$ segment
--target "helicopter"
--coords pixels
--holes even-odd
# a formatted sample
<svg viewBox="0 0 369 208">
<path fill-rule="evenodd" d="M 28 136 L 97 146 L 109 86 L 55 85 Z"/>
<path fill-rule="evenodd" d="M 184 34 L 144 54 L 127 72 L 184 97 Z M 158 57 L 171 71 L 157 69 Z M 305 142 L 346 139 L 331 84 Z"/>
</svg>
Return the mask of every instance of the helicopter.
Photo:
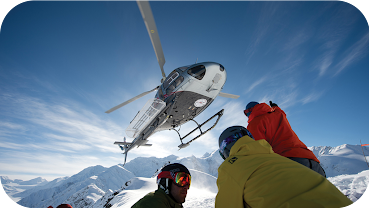
<svg viewBox="0 0 369 208">
<path fill-rule="evenodd" d="M 132 142 L 127 142 L 125 136 L 123 142 L 116 141 L 114 144 L 119 145 L 125 156 L 124 165 L 126 162 L 128 152 L 134 147 L 147 146 L 152 146 L 152 144 L 147 144 L 149 137 L 156 132 L 166 130 L 175 130 L 179 136 L 181 144 L 177 147 L 180 149 L 187 147 L 190 143 L 214 128 L 223 114 L 224 109 L 221 110 L 200 125 L 193 119 L 206 109 L 214 100 L 218 96 L 236 99 L 240 96 L 221 92 L 226 80 L 226 71 L 223 65 L 215 62 L 205 62 L 188 65 L 176 68 L 166 77 L 163 67 L 165 63 L 164 55 L 155 22 L 149 2 L 145 1 L 137 1 L 138 6 L 150 37 L 162 74 L 161 84 L 153 89 L 136 96 L 108 110 L 104 113 L 110 113 L 152 92 L 157 91 L 155 97 L 148 100 L 144 107 L 138 112 L 125 131 L 128 137 L 134 138 Z M 188 122 L 193 120 L 198 126 L 186 135 L 182 137 L 176 128 Z M 197 130 L 200 130 L 200 134 L 185 144 L 182 140 Z M 212 126 L 204 131 L 201 129 L 206 123 L 216 118 L 216 120 Z"/>
</svg>

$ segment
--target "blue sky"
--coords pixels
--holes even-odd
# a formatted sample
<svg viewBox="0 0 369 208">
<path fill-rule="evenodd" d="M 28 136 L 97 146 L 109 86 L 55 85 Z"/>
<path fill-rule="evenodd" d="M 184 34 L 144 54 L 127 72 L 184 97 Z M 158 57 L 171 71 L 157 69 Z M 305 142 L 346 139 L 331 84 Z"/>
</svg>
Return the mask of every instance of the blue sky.
<svg viewBox="0 0 369 208">
<path fill-rule="evenodd" d="M 184 157 L 194 155 L 198 157 L 217 149 L 218 134 L 231 125 L 247 125 L 247 120 L 242 111 L 249 101 L 267 102 L 271 100 L 279 105 L 286 113 L 292 127 L 303 142 L 308 146 L 336 146 L 347 144 L 369 143 L 367 130 L 369 113 L 365 108 L 368 103 L 369 53 L 369 33 L 368 22 L 360 11 L 348 3 L 340 2 L 151 2 L 166 61 L 164 68 L 167 75 L 175 68 L 197 62 L 214 61 L 225 66 L 228 77 L 222 92 L 241 95 L 237 100 L 218 97 L 196 120 L 201 123 L 220 110 L 226 110 L 217 127 L 184 149 L 178 151 L 179 140 L 175 131 L 162 131 L 149 138 L 152 148 L 141 147 L 130 152 L 128 160 L 141 156 L 165 157 L 172 154 Z M 160 84 L 161 75 L 154 51 L 136 2 L 25 2 L 12 9 L 3 20 L 0 35 L 0 174 L 14 178 L 29 179 L 40 176 L 49 180 L 59 177 L 72 175 L 89 166 L 100 165 L 107 167 L 123 162 L 124 157 L 113 141 L 121 141 L 125 134 L 125 129 L 136 114 L 155 93 L 146 96 L 110 114 L 103 113 L 114 106 Z M 183 134 L 195 126 L 190 123 L 182 127 Z"/>
</svg>

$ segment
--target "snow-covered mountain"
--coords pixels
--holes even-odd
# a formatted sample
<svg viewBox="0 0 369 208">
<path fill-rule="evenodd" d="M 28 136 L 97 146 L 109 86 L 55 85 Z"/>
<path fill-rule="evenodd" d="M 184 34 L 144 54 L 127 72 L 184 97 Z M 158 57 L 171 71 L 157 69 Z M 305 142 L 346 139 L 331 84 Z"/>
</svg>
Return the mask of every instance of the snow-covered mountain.
<svg viewBox="0 0 369 208">
<path fill-rule="evenodd" d="M 18 201 L 22 198 L 28 195 L 27 192 L 29 189 L 33 189 L 38 186 L 42 186 L 48 183 L 48 181 L 39 177 L 31 180 L 25 181 L 17 179 L 13 180 L 12 180 L 5 176 L 0 176 L 1 182 L 5 191 L 13 200 L 17 202 Z"/>
<path fill-rule="evenodd" d="M 353 145 L 345 144 L 340 146 L 334 147 L 321 146 L 317 147 L 311 147 L 309 148 L 317 157 L 320 161 L 322 166 L 326 173 L 327 177 L 331 177 L 344 174 L 356 174 L 364 170 L 368 170 L 368 165 L 365 160 L 363 153 L 363 150 L 367 160 L 369 163 L 369 147 L 367 146 L 362 147 L 359 145 Z"/>
<path fill-rule="evenodd" d="M 199 158 L 194 156 L 182 158 L 172 155 L 164 158 L 148 157 L 139 157 L 134 159 L 127 163 L 124 167 L 120 164 L 107 168 L 100 166 L 95 166 L 87 168 L 77 174 L 70 177 L 59 178 L 50 182 L 46 182 L 40 178 L 25 182 L 18 180 L 11 180 L 6 177 L 1 177 L 3 186 L 8 195 L 12 195 L 13 199 L 22 198 L 17 203 L 27 207 L 46 207 L 51 206 L 55 207 L 62 203 L 66 203 L 71 204 L 74 208 L 83 207 L 97 208 L 98 207 L 130 207 L 147 193 L 153 191 L 157 188 L 155 181 L 156 172 L 164 165 L 170 163 L 178 162 L 183 164 L 190 169 L 192 176 L 193 182 L 189 191 L 184 207 L 214 207 L 214 202 L 217 191 L 216 183 L 217 173 L 217 169 L 223 161 L 216 150 L 212 154 L 207 153 L 203 156 Z M 328 179 L 339 189 L 353 201 L 357 200 L 364 194 L 369 182 L 369 172 L 363 153 L 368 156 L 366 159 L 369 160 L 369 148 L 367 147 L 362 148 L 358 145 L 345 145 L 347 144 L 336 147 L 312 147 L 310 148 L 319 159 L 327 174 Z M 33 187 L 26 190 L 17 192 L 14 187 L 24 184 L 34 184 Z"/>
</svg>

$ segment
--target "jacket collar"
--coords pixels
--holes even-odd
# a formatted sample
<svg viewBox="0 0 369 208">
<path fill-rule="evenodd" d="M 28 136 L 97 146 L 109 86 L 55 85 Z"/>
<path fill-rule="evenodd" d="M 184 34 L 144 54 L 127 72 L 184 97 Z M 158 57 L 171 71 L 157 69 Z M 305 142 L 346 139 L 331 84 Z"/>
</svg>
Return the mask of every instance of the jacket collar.
<svg viewBox="0 0 369 208">
<path fill-rule="evenodd" d="M 159 188 L 155 191 L 155 194 L 159 195 L 162 198 L 166 200 L 168 200 L 169 203 L 171 207 L 183 207 L 182 204 L 178 203 L 173 199 L 171 195 L 167 195 L 163 189 Z"/>
<path fill-rule="evenodd" d="M 259 140 L 256 141 L 248 136 L 243 136 L 245 137 L 242 137 L 235 143 L 231 149 L 230 153 L 230 157 L 233 155 L 250 155 L 263 154 L 267 154 L 274 153 L 271 146 L 270 145 L 267 141 L 263 139 Z"/>
</svg>

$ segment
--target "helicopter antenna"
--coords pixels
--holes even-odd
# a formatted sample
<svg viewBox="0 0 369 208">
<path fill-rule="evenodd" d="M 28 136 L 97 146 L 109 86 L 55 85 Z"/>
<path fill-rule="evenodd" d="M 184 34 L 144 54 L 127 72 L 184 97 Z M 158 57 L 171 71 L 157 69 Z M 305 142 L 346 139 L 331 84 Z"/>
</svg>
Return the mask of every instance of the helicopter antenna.
<svg viewBox="0 0 369 208">
<path fill-rule="evenodd" d="M 197 59 L 195 63 L 196 64 L 197 64 L 198 58 Z"/>
</svg>

